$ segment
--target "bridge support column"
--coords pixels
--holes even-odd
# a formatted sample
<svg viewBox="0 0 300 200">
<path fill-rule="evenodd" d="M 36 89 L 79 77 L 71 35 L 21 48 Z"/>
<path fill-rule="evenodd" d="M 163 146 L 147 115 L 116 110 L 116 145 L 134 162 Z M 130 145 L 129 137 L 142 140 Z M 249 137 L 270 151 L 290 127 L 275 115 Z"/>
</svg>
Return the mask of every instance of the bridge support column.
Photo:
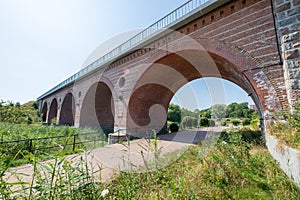
<svg viewBox="0 0 300 200">
<path fill-rule="evenodd" d="M 296 102 L 300 101 L 300 20 L 299 15 L 300 1 L 284 1 L 272 0 L 273 9 L 278 39 L 278 43 L 281 48 L 279 49 L 281 52 L 283 64 L 285 82 L 287 94 L 288 102 L 292 109 Z"/>
<path fill-rule="evenodd" d="M 296 103 L 300 101 L 300 31 L 297 31 L 283 36 L 282 39 L 282 45 L 283 59 L 284 74 L 286 86 L 287 95 L 289 103 L 292 108 L 295 104 Z"/>
</svg>

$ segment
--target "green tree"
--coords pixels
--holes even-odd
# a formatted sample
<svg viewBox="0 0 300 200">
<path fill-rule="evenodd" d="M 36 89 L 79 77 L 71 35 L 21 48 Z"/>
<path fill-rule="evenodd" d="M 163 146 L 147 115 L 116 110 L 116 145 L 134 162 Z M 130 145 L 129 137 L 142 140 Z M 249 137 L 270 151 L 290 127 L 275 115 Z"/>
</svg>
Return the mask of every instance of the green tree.
<svg viewBox="0 0 300 200">
<path fill-rule="evenodd" d="M 211 112 L 212 118 L 219 120 L 226 117 L 226 105 L 222 104 L 216 104 L 211 107 Z"/>
<path fill-rule="evenodd" d="M 169 121 L 178 123 L 179 124 L 181 120 L 181 110 L 179 106 L 175 104 L 170 103 L 172 104 L 169 105 L 167 117 Z"/>
<path fill-rule="evenodd" d="M 234 103 L 229 104 L 226 109 L 226 117 L 231 118 L 237 118 L 237 114 L 236 112 L 238 104 L 239 103 L 234 102 Z"/>
</svg>

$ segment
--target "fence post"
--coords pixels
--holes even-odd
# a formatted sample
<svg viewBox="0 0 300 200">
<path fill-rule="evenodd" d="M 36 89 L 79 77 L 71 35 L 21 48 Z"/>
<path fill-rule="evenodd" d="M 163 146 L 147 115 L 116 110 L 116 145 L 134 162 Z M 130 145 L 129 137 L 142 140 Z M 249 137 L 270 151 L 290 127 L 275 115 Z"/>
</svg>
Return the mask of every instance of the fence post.
<svg viewBox="0 0 300 200">
<path fill-rule="evenodd" d="M 75 150 L 76 138 L 76 134 L 74 134 L 73 141 L 73 152 Z"/>
<path fill-rule="evenodd" d="M 94 149 L 96 146 L 96 136 L 93 137 L 94 141 Z"/>
<path fill-rule="evenodd" d="M 32 139 L 29 139 L 29 152 L 32 152 Z"/>
</svg>

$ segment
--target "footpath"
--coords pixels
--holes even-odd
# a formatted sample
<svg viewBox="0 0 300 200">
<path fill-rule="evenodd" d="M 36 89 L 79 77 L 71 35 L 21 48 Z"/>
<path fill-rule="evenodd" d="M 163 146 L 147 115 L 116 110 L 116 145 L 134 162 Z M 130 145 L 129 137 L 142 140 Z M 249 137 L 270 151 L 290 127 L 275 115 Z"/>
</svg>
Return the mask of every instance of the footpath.
<svg viewBox="0 0 300 200">
<path fill-rule="evenodd" d="M 116 175 L 121 171 L 137 170 L 135 171 L 140 172 L 141 168 L 146 162 L 151 162 L 154 157 L 154 144 L 153 140 L 141 139 L 128 142 L 124 142 L 121 144 L 114 144 L 99 148 L 94 149 L 91 151 L 67 156 L 67 159 L 72 160 L 72 163 L 76 164 L 78 160 L 88 163 L 88 169 L 93 171 L 96 177 L 101 178 L 101 181 L 106 181 Z M 224 127 L 210 127 L 208 128 L 203 128 L 178 132 L 164 135 L 159 135 L 156 145 L 156 150 L 159 150 L 159 155 L 162 156 L 168 153 L 178 150 L 182 153 L 189 146 L 206 140 L 210 138 L 214 135 L 218 135 Z M 4 179 L 8 182 L 6 183 L 25 182 L 31 183 L 34 169 L 33 166 L 28 164 L 23 166 L 12 168 L 6 172 Z M 51 160 L 41 162 L 47 165 L 55 161 Z M 163 163 L 160 167 L 168 167 L 166 166 L 172 163 Z M 172 162 L 176 160 L 170 160 L 167 162 Z"/>
</svg>

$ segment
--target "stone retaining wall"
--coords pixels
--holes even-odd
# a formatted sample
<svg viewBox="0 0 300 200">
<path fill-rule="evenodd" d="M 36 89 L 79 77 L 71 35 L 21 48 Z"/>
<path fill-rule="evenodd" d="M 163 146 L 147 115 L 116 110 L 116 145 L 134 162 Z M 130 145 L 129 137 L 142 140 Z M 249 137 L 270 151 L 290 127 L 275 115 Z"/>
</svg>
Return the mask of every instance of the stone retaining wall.
<svg viewBox="0 0 300 200">
<path fill-rule="evenodd" d="M 281 168 L 295 184 L 299 187 L 300 187 L 300 151 L 289 147 L 285 146 L 279 142 L 280 141 L 273 136 L 267 134 L 265 135 L 267 148 L 268 148 L 270 153 L 273 157 L 273 158 L 277 160 L 280 165 Z"/>
</svg>

